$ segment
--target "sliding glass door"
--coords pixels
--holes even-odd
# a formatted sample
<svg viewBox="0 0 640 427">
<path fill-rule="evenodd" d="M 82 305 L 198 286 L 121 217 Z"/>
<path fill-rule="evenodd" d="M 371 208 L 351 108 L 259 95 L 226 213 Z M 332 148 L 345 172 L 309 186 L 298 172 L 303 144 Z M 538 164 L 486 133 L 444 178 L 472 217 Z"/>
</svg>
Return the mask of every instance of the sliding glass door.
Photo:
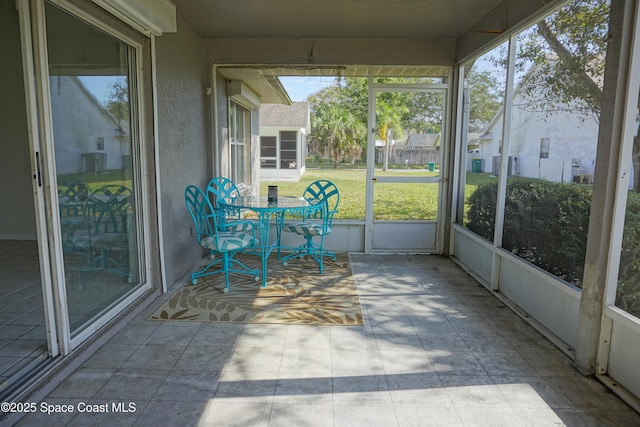
<svg viewBox="0 0 640 427">
<path fill-rule="evenodd" d="M 144 120 L 145 106 L 151 103 L 150 91 L 138 83 L 149 80 L 151 40 L 89 2 L 18 0 L 14 2 L 0 2 L 0 50 L 7 62 L 0 71 L 3 100 L 12 107 L 0 117 L 5 138 L 0 141 L 0 175 L 3 183 L 0 194 L 5 202 L 0 214 L 0 397 L 14 394 L 40 365 L 68 354 L 150 289 L 149 249 L 149 197 L 145 198 L 148 157 L 143 158 L 145 136 L 152 133 L 152 120 Z"/>
<path fill-rule="evenodd" d="M 144 283 L 140 261 L 143 257 L 139 234 L 140 210 L 140 191 L 136 166 L 138 141 L 136 100 L 136 51 L 131 45 L 47 2 L 45 9 L 49 85 L 59 220 L 62 242 L 66 299 L 71 337 L 76 334 Z"/>
</svg>

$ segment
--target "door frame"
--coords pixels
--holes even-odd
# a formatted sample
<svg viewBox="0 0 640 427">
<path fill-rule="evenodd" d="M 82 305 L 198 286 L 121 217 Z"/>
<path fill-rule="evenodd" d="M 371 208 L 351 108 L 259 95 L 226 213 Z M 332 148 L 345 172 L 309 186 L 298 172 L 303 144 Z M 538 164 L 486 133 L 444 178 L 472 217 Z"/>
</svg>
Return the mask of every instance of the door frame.
<svg viewBox="0 0 640 427">
<path fill-rule="evenodd" d="M 61 273 L 57 269 L 55 264 L 50 263 L 54 252 L 50 246 L 49 237 L 49 225 L 47 221 L 47 206 L 45 193 L 48 189 L 43 180 L 43 148 L 40 143 L 41 139 L 41 127 L 38 121 L 41 106 L 37 101 L 37 90 L 35 78 L 34 43 L 33 37 L 39 37 L 39 32 L 34 31 L 32 36 L 32 21 L 29 1 L 23 0 L 15 3 L 18 11 L 20 30 L 20 38 L 25 99 L 27 110 L 26 114 L 28 133 L 31 137 L 28 142 L 31 162 L 33 196 L 35 212 L 36 240 L 37 238 L 40 275 L 43 303 L 48 356 L 54 357 L 60 354 L 61 350 L 58 337 L 60 330 L 54 302 L 60 298 L 56 291 L 54 278 L 59 279 Z"/>
<path fill-rule="evenodd" d="M 94 318 L 91 323 L 72 336 L 69 319 L 63 255 L 63 248 L 58 197 L 49 78 L 45 7 L 47 0 L 18 0 L 24 65 L 25 95 L 27 99 L 27 111 L 34 180 L 34 188 L 44 302 L 50 355 L 66 355 L 79 346 L 126 308 L 152 288 L 153 273 L 151 269 L 151 231 L 149 223 L 143 219 L 151 217 L 150 201 L 142 195 L 148 192 L 148 182 L 144 177 L 150 173 L 145 144 L 148 138 L 146 127 L 148 110 L 143 89 L 143 45 L 112 26 L 106 21 L 67 1 L 50 1 L 51 4 L 64 10 L 83 22 L 88 23 L 131 46 L 136 66 L 129 73 L 136 76 L 131 83 L 135 99 L 131 99 L 131 106 L 137 113 L 137 121 L 131 124 L 131 132 L 138 140 L 138 156 L 134 160 L 134 171 L 140 190 L 135 192 L 136 202 L 139 207 L 137 234 L 141 278 L 143 282 L 138 288 Z M 111 15 L 104 11 L 105 17 L 112 19 Z"/>
<path fill-rule="evenodd" d="M 374 83 L 371 68 L 368 77 L 368 114 L 366 188 L 365 225 L 365 253 L 386 252 L 395 252 L 374 246 L 374 228 L 387 227 L 394 221 L 373 221 L 374 183 L 438 183 L 438 205 L 436 221 L 427 220 L 411 221 L 406 221 L 404 225 L 408 225 L 412 222 L 424 226 L 432 225 L 428 234 L 432 234 L 433 245 L 422 250 L 411 250 L 412 253 L 443 253 L 443 228 L 446 222 L 444 216 L 447 201 L 445 183 L 447 182 L 448 166 L 447 158 L 449 154 L 450 140 L 449 124 L 451 116 L 450 85 L 446 83 L 436 84 L 385 83 Z M 375 177 L 376 101 L 376 95 L 381 92 L 432 92 L 443 93 L 443 121 L 441 133 L 440 168 L 440 174 L 436 177 L 405 177 L 399 176 Z M 447 81 L 451 81 L 450 75 Z M 404 253 L 408 251 L 398 251 Z"/>
</svg>

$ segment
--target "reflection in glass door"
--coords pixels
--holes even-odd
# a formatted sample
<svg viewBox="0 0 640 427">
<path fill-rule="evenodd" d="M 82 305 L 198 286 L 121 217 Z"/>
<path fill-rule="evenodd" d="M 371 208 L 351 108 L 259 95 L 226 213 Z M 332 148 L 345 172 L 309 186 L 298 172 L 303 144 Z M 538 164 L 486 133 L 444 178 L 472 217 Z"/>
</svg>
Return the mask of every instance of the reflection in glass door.
<svg viewBox="0 0 640 427">
<path fill-rule="evenodd" d="M 372 184 L 369 198 L 370 238 L 367 249 L 372 251 L 407 252 L 435 252 L 439 206 L 442 148 L 446 139 L 444 124 L 446 85 L 384 84 L 374 84 L 370 117 L 375 121 L 369 141 L 369 168 Z"/>
<path fill-rule="evenodd" d="M 140 262 L 142 249 L 138 235 L 139 213 L 138 182 L 134 166 L 136 155 L 135 111 L 130 100 L 135 99 L 135 55 L 132 47 L 95 27 L 83 22 L 55 6 L 47 4 L 45 10 L 47 25 L 47 44 L 49 64 L 49 78 L 58 197 L 70 332 L 74 336 L 98 317 L 142 285 Z"/>
</svg>

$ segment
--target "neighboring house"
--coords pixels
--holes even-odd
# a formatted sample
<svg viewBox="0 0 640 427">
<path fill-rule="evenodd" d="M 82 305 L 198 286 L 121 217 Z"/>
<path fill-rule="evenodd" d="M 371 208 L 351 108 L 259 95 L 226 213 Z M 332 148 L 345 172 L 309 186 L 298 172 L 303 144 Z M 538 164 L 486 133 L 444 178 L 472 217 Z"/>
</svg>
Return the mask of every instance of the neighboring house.
<svg viewBox="0 0 640 427">
<path fill-rule="evenodd" d="M 56 158 L 56 170 L 59 175 L 82 173 L 101 173 L 109 170 L 122 169 L 129 164 L 130 143 L 126 124 L 121 126 L 111 114 L 95 97 L 85 86 L 77 76 L 52 76 L 50 80 L 51 89 L 51 99 L 53 120 L 58 125 L 54 127 L 54 135 Z M 84 124 L 81 128 L 78 123 Z"/>
<path fill-rule="evenodd" d="M 482 146 L 483 141 L 486 137 L 484 132 L 473 132 L 468 134 L 467 139 L 467 148 L 469 153 L 479 153 Z M 487 142 L 489 141 L 484 141 Z"/>
<path fill-rule="evenodd" d="M 440 145 L 440 133 L 425 133 L 423 134 L 410 134 L 407 139 L 405 146 L 407 148 L 420 148 L 436 150 Z"/>
<path fill-rule="evenodd" d="M 389 163 L 403 165 L 426 165 L 429 163 L 438 163 L 440 154 L 439 150 L 440 144 L 440 134 L 427 133 L 425 134 L 409 134 L 405 139 L 397 141 L 392 141 L 389 154 Z M 376 162 L 381 163 L 384 161 L 385 149 L 384 141 L 376 141 Z"/>
<path fill-rule="evenodd" d="M 307 153 L 306 138 L 310 131 L 310 110 L 308 102 L 294 102 L 290 105 L 278 104 L 262 104 L 259 109 L 260 161 L 260 179 L 298 179 L 305 173 L 305 157 Z"/>
<path fill-rule="evenodd" d="M 575 182 L 592 183 L 595 165 L 598 129 L 598 124 L 594 117 L 579 116 L 570 112 L 568 107 L 566 111 L 559 110 L 552 114 L 527 110 L 528 101 L 521 89 L 514 92 L 510 132 L 508 176 L 519 176 L 545 179 L 556 182 Z M 472 170 L 471 161 L 481 159 L 481 171 L 497 175 L 500 168 L 500 159 L 502 146 L 503 112 L 501 108 L 485 130 L 480 133 L 469 134 L 468 144 L 467 169 Z"/>
</svg>

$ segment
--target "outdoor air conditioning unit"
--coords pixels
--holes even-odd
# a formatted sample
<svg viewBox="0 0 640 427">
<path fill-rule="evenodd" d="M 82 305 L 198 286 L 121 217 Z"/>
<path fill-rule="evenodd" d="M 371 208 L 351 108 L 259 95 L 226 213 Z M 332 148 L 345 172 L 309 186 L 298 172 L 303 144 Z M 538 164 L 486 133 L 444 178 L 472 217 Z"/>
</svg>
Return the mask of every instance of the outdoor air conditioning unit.
<svg viewBox="0 0 640 427">
<path fill-rule="evenodd" d="M 94 173 L 96 174 L 104 172 L 106 169 L 106 152 L 90 152 L 82 154 L 82 171 L 85 173 Z"/>
<path fill-rule="evenodd" d="M 492 170 L 491 174 L 494 176 L 498 176 L 499 174 L 501 163 L 501 156 L 493 156 L 492 161 Z M 508 157 L 507 176 L 512 176 L 513 174 L 513 167 L 514 159 L 513 155 Z M 517 162 L 517 157 L 516 160 Z"/>
</svg>

